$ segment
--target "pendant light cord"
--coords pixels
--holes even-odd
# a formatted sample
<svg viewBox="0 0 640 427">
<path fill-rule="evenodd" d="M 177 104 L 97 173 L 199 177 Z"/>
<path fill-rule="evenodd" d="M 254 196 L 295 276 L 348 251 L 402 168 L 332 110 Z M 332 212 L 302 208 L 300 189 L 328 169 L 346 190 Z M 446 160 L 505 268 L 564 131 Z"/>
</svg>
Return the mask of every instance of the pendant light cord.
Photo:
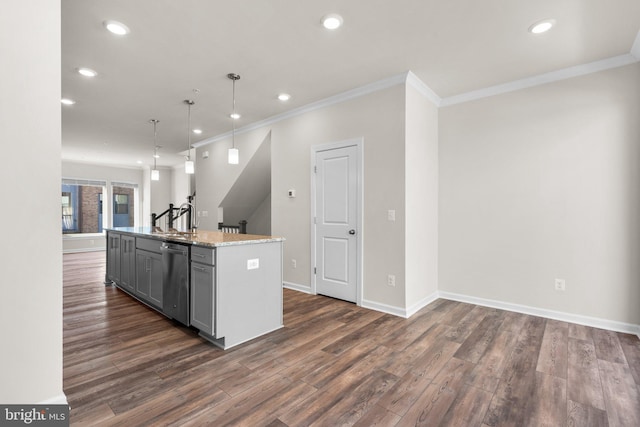
<svg viewBox="0 0 640 427">
<path fill-rule="evenodd" d="M 157 123 L 159 123 L 159 120 L 155 119 L 150 119 L 149 122 L 153 124 L 154 128 L 154 135 L 153 139 L 154 145 L 154 168 L 152 169 L 156 170 L 157 168 L 157 164 L 156 162 L 158 149 L 157 140 Z"/>
<path fill-rule="evenodd" d="M 157 137 L 156 126 L 158 121 L 154 119 L 153 118 L 154 132 L 154 170 L 156 170 L 157 150 L 158 149 L 157 144 Z"/>
<path fill-rule="evenodd" d="M 187 129 L 188 143 L 187 156 L 187 160 L 190 160 L 190 151 L 191 147 L 190 138 L 191 132 L 190 134 L 191 110 L 191 106 L 194 102 L 190 100 L 187 100 L 188 108 L 188 125 Z"/>
<path fill-rule="evenodd" d="M 231 116 L 232 120 L 232 148 L 235 149 L 235 130 L 236 110 L 235 87 L 236 80 L 240 80 L 240 75 L 233 73 L 229 73 L 226 77 L 232 80 L 232 112 Z"/>
<path fill-rule="evenodd" d="M 233 99 L 232 112 L 232 148 L 236 149 L 235 148 L 235 129 L 236 111 L 235 90 L 235 86 L 236 80 L 234 77 L 232 85 L 232 95 Z"/>
</svg>

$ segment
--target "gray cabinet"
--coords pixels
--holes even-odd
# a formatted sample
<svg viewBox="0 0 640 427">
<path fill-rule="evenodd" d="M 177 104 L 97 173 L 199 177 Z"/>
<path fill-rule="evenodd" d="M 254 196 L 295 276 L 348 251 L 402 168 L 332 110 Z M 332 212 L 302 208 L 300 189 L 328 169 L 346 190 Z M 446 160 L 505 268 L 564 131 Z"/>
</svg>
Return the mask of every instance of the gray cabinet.
<svg viewBox="0 0 640 427">
<path fill-rule="evenodd" d="M 210 248 L 205 248 L 194 246 L 192 249 L 191 260 L 191 282 L 190 286 L 191 302 L 191 308 L 190 319 L 191 325 L 200 330 L 200 332 L 210 336 L 214 336 L 215 284 L 215 250 Z"/>
<path fill-rule="evenodd" d="M 107 261 L 106 282 L 112 281 L 117 284 L 120 284 L 121 256 L 120 250 L 121 244 L 121 235 L 122 234 L 108 231 L 107 234 Z"/>
<path fill-rule="evenodd" d="M 136 255 L 135 236 L 121 235 L 120 240 L 120 286 L 131 292 L 135 292 L 136 273 L 135 269 L 136 261 Z"/>
<path fill-rule="evenodd" d="M 162 242 L 154 239 L 147 239 L 137 238 L 136 242 L 135 271 L 136 269 L 135 282 L 135 295 L 144 301 L 162 310 L 163 297 L 162 299 L 162 274 L 162 256 L 160 252 L 160 246 Z"/>
</svg>

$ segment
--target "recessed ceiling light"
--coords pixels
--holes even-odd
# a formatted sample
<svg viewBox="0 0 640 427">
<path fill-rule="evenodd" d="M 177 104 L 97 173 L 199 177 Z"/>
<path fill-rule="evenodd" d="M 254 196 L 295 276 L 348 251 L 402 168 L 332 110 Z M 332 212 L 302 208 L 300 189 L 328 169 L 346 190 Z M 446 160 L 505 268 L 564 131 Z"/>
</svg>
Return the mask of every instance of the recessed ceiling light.
<svg viewBox="0 0 640 427">
<path fill-rule="evenodd" d="M 158 154 L 154 154 L 153 157 L 157 159 L 158 158 L 160 158 L 160 155 Z"/>
<path fill-rule="evenodd" d="M 544 19 L 546 20 L 539 21 L 533 24 L 529 27 L 528 31 L 534 34 L 540 34 L 548 31 L 554 26 L 556 22 L 555 19 Z"/>
<path fill-rule="evenodd" d="M 236 120 L 240 118 L 242 116 L 238 113 L 232 113 L 231 115 L 230 113 L 230 118 L 235 119 L 236 119 Z"/>
<path fill-rule="evenodd" d="M 198 134 L 202 134 L 202 130 L 200 129 L 193 129 L 193 133 Z"/>
<path fill-rule="evenodd" d="M 84 76 L 89 77 L 93 77 L 97 76 L 98 73 L 92 69 L 86 68 L 82 67 L 84 68 L 78 68 L 77 72 Z"/>
<path fill-rule="evenodd" d="M 117 21 L 109 20 L 103 23 L 106 29 L 112 33 L 118 35 L 125 35 L 129 33 L 130 33 L 130 31 L 128 27 L 122 23 Z"/>
<path fill-rule="evenodd" d="M 137 160 L 136 162 L 137 164 L 141 164 L 144 163 L 140 160 Z"/>
<path fill-rule="evenodd" d="M 334 30 L 340 27 L 343 23 L 343 19 L 340 15 L 333 13 L 326 15 L 321 20 L 322 24 L 325 28 L 330 30 Z"/>
<path fill-rule="evenodd" d="M 61 98 L 61 103 L 65 105 L 71 105 L 75 104 L 75 101 L 71 99 L 67 98 L 63 98 L 62 100 Z"/>
<path fill-rule="evenodd" d="M 282 101 L 287 101 L 292 97 L 288 94 L 286 93 L 282 93 L 278 95 L 278 99 Z"/>
</svg>

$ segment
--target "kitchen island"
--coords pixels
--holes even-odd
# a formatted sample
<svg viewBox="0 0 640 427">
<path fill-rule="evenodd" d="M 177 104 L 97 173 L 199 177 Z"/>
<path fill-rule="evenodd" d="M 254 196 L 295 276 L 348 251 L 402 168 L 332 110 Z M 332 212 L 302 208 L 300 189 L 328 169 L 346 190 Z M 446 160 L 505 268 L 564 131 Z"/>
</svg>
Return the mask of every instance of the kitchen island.
<svg viewBox="0 0 640 427">
<path fill-rule="evenodd" d="M 198 230 L 194 232 L 164 231 L 156 227 L 120 227 L 107 230 L 107 264 L 105 284 L 113 284 L 136 299 L 169 317 L 187 326 L 198 329 L 199 335 L 225 350 L 232 347 L 282 327 L 282 246 L 284 239 L 280 237 L 225 233 L 214 231 Z"/>
</svg>

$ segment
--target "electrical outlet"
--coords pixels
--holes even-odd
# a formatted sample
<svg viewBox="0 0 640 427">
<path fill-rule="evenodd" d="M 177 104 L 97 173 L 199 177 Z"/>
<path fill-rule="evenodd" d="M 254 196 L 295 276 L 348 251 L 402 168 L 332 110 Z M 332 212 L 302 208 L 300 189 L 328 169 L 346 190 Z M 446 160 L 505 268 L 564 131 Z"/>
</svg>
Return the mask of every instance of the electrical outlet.
<svg viewBox="0 0 640 427">
<path fill-rule="evenodd" d="M 395 221 L 396 219 L 396 211 L 394 210 L 388 210 L 388 220 L 391 221 Z"/>
<path fill-rule="evenodd" d="M 293 267 L 294 269 L 297 268 L 297 263 L 296 259 L 292 259 L 291 262 L 292 269 Z"/>
<path fill-rule="evenodd" d="M 390 286 L 395 287 L 396 281 L 395 275 L 388 275 L 388 286 Z"/>
<path fill-rule="evenodd" d="M 555 279 L 555 290 L 558 291 L 565 291 L 565 280 L 563 279 Z"/>
<path fill-rule="evenodd" d="M 251 259 L 247 260 L 247 270 L 259 269 L 259 258 L 255 258 L 257 259 Z"/>
</svg>

